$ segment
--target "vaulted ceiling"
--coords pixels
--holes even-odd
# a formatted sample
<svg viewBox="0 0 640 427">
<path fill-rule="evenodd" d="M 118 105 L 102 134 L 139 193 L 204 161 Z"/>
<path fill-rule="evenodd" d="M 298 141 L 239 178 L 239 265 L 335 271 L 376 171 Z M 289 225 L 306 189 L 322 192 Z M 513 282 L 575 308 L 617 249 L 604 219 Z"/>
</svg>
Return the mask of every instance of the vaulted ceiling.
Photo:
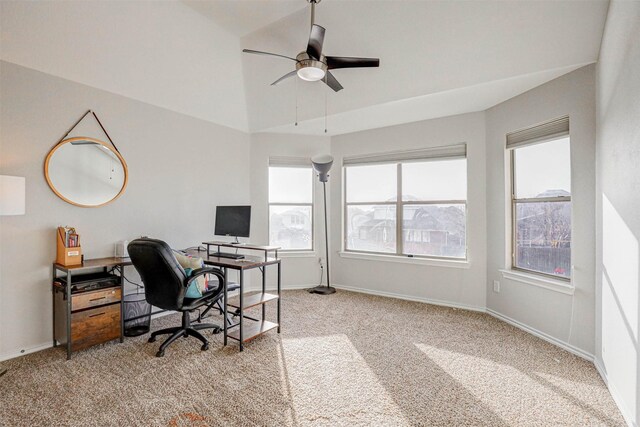
<svg viewBox="0 0 640 427">
<path fill-rule="evenodd" d="M 254 131 L 275 131 L 309 133 L 323 133 L 326 95 L 329 113 L 328 131 L 335 134 L 485 109 L 577 68 L 597 60 L 608 3 L 601 1 L 354 1 L 325 0 L 316 7 L 316 22 L 326 28 L 324 51 L 332 55 L 380 57 L 380 69 L 345 69 L 332 72 L 345 89 L 337 93 L 330 91 L 321 83 L 308 83 L 294 78 L 276 86 L 270 86 L 271 82 L 292 69 L 292 64 L 279 58 L 244 55 L 243 66 L 250 128 Z M 308 6 L 243 37 L 241 43 L 243 47 L 294 56 L 305 48 L 309 30 L 309 10 Z M 294 127 L 296 83 L 297 87 L 299 125 Z"/>
<path fill-rule="evenodd" d="M 2 59 L 233 128 L 254 132 L 323 133 L 326 98 L 329 134 L 337 134 L 455 114 L 483 110 L 570 71 L 597 60 L 608 4 L 607 0 L 557 1 L 520 0 L 506 1 L 322 0 L 317 7 L 316 22 L 326 28 L 325 51 L 332 55 L 380 57 L 381 65 L 379 69 L 346 69 L 333 72 L 345 89 L 335 94 L 319 82 L 311 83 L 292 78 L 275 87 L 269 84 L 293 69 L 293 62 L 278 58 L 241 54 L 242 47 L 294 56 L 305 48 L 309 30 L 309 6 L 306 0 L 184 0 L 180 2 L 30 2 L 0 1 L 2 33 L 0 55 Z M 294 126 L 297 105 L 299 126 Z"/>
</svg>

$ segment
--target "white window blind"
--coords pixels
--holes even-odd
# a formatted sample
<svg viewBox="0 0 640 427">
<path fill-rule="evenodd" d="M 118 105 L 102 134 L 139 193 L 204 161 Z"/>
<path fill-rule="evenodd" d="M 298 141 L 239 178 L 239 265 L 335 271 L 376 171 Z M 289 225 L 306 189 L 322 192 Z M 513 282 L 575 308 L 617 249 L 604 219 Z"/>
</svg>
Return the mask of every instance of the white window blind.
<svg viewBox="0 0 640 427">
<path fill-rule="evenodd" d="M 269 166 L 274 167 L 311 167 L 311 162 L 309 157 L 297 157 L 277 156 L 273 156 L 269 158 Z"/>
<path fill-rule="evenodd" d="M 569 135 L 569 116 L 558 118 L 548 122 L 536 125 L 517 131 L 506 134 L 506 148 L 511 149 L 528 145 L 547 141 L 560 138 Z"/>
<path fill-rule="evenodd" d="M 427 161 L 433 159 L 441 160 L 443 159 L 466 158 L 466 143 L 453 145 L 447 146 L 434 147 L 416 150 L 390 152 L 346 157 L 343 160 L 343 165 L 373 164 L 401 162 L 405 163 L 415 161 Z"/>
</svg>

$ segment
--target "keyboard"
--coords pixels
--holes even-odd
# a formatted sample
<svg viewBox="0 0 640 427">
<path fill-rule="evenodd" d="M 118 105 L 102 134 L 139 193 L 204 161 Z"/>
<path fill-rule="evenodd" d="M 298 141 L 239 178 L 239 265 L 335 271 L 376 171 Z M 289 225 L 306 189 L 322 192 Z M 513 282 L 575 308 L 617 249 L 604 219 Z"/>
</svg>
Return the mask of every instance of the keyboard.
<svg viewBox="0 0 640 427">
<path fill-rule="evenodd" d="M 238 259 L 243 259 L 246 257 L 245 256 L 241 254 L 222 252 L 216 252 L 211 254 L 211 256 L 216 257 L 226 258 L 240 260 Z"/>
</svg>

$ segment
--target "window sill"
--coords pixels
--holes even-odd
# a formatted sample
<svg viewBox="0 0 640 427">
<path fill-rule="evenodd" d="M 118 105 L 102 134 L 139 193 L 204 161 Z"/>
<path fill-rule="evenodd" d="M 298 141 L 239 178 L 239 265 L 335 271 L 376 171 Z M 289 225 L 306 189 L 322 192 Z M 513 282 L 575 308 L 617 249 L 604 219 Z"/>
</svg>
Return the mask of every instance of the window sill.
<svg viewBox="0 0 640 427">
<path fill-rule="evenodd" d="M 575 287 L 570 282 L 566 282 L 561 280 L 557 280 L 529 273 L 504 269 L 499 271 L 502 273 L 503 278 L 534 286 L 569 295 L 574 295 Z"/>
<path fill-rule="evenodd" d="M 392 255 L 372 254 L 359 252 L 341 251 L 339 253 L 340 257 L 350 259 L 356 259 L 374 261 L 392 262 L 409 264 L 420 265 L 454 268 L 466 269 L 470 268 L 470 264 L 468 260 L 461 260 L 439 259 Z"/>
<path fill-rule="evenodd" d="M 278 257 L 281 258 L 316 258 L 317 256 L 316 252 L 314 251 L 278 251 Z"/>
</svg>

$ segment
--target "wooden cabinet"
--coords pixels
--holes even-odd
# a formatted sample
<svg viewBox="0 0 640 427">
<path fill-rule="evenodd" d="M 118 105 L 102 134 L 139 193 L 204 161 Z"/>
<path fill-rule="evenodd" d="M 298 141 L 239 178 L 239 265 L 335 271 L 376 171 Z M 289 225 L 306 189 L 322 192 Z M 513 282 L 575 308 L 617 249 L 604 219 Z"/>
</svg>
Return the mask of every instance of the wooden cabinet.
<svg viewBox="0 0 640 427">
<path fill-rule="evenodd" d="M 122 291 L 120 286 L 113 287 L 75 294 L 71 292 L 70 313 L 68 313 L 66 294 L 63 288 L 54 285 L 54 344 L 70 344 L 68 358 L 71 352 L 85 349 L 91 346 L 107 342 L 121 337 L 121 299 Z M 70 336 L 70 341 L 66 338 Z"/>
<path fill-rule="evenodd" d="M 121 308 L 119 302 L 117 303 L 72 313 L 71 320 L 71 343 L 72 351 L 84 349 L 94 345 L 110 341 L 120 337 L 120 320 Z"/>
<path fill-rule="evenodd" d="M 79 294 L 72 294 L 72 311 L 76 311 L 94 307 L 101 306 L 121 301 L 122 293 L 120 287 L 112 287 L 114 288 L 109 288 L 92 291 Z"/>
<path fill-rule="evenodd" d="M 53 279 L 53 345 L 65 344 L 67 351 L 67 359 L 70 359 L 73 352 L 116 339 L 123 341 L 123 288 L 121 275 L 114 275 L 108 269 L 116 266 L 119 271 L 126 265 L 130 265 L 130 261 L 125 258 L 107 258 L 98 260 L 89 260 L 78 266 L 63 266 L 59 264 L 54 264 Z M 66 273 L 63 277 L 57 275 L 58 271 Z M 96 269 L 103 270 L 96 273 Z"/>
</svg>

